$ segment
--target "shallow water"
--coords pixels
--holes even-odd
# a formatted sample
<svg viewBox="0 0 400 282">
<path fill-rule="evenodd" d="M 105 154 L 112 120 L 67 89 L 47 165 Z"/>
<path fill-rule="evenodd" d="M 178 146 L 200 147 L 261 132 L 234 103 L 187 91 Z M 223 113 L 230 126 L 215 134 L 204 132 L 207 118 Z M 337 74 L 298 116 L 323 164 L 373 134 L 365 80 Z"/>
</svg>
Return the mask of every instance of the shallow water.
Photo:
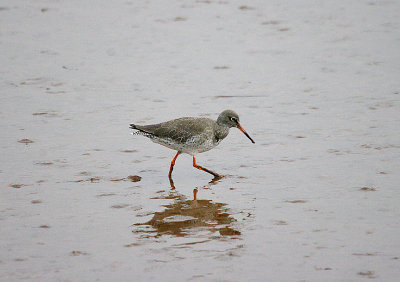
<svg viewBox="0 0 400 282">
<path fill-rule="evenodd" d="M 0 162 L 0 281 L 33 280 L 143 280 L 293 281 L 350 280 L 373 279 L 396 282 L 400 274 L 400 196 L 399 79 L 399 5 L 395 2 L 335 2 L 312 6 L 303 1 L 255 1 L 248 5 L 239 2 L 211 1 L 172 2 L 167 5 L 154 1 L 140 2 L 107 1 L 96 7 L 82 3 L 37 1 L 33 3 L 3 1 L 0 8 L 1 39 Z M 130 136 L 129 123 L 149 124 L 184 116 L 216 117 L 228 107 L 238 112 L 243 126 L 256 143 L 252 144 L 239 130 L 233 129 L 217 148 L 197 156 L 197 163 L 226 176 L 214 183 L 211 176 L 192 167 L 192 157 L 183 154 L 177 159 L 173 174 L 175 190 L 171 188 L 167 175 L 174 152 L 139 136 Z"/>
</svg>

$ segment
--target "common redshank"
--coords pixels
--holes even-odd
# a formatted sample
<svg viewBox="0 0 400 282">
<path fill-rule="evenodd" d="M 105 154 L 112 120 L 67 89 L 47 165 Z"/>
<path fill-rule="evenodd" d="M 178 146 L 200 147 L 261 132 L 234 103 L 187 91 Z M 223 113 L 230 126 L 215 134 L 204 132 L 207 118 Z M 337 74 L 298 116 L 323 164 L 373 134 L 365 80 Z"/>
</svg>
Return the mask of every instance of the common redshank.
<svg viewBox="0 0 400 282">
<path fill-rule="evenodd" d="M 133 134 L 140 134 L 149 138 L 154 142 L 177 151 L 176 155 L 171 162 L 168 177 L 172 180 L 171 176 L 176 159 L 182 152 L 193 156 L 193 166 L 198 169 L 202 170 L 211 174 L 216 178 L 221 178 L 222 176 L 212 171 L 196 164 L 195 155 L 212 149 L 218 145 L 228 134 L 231 127 L 236 127 L 241 131 L 254 143 L 254 141 L 242 127 L 239 122 L 239 117 L 237 113 L 231 110 L 224 110 L 218 117 L 216 121 L 208 118 L 203 118 L 185 117 L 172 120 L 157 124 L 147 125 L 142 125 L 130 124 L 130 128 L 136 130 Z"/>
</svg>

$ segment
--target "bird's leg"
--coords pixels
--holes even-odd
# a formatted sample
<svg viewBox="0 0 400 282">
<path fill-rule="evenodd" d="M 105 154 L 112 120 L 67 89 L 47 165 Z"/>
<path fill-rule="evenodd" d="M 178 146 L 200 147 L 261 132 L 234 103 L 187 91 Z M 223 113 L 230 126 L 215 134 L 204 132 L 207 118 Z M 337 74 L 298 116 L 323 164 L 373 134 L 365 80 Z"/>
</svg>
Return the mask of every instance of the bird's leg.
<svg viewBox="0 0 400 282">
<path fill-rule="evenodd" d="M 210 170 L 200 166 L 196 164 L 196 160 L 194 156 L 193 157 L 193 167 L 198 168 L 196 169 L 202 170 L 211 174 L 214 175 L 215 178 L 222 178 L 222 176 Z"/>
<path fill-rule="evenodd" d="M 171 180 L 172 180 L 171 176 L 172 174 L 173 168 L 175 164 L 175 162 L 178 156 L 181 152 L 179 150 L 171 162 L 170 167 L 169 173 L 168 176 L 170 179 Z"/>
<path fill-rule="evenodd" d="M 169 178 L 171 189 L 171 190 L 175 190 L 176 189 L 172 178 L 170 176 Z"/>
</svg>

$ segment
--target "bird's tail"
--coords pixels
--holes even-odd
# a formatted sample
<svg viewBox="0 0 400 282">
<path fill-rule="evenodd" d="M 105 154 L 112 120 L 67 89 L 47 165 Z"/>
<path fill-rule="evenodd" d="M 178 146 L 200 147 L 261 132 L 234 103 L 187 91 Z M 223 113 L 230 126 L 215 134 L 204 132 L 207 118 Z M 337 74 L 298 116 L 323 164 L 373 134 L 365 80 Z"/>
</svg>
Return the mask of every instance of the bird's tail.
<svg viewBox="0 0 400 282">
<path fill-rule="evenodd" d="M 130 128 L 134 130 L 137 130 L 131 134 L 136 135 L 142 135 L 150 138 L 154 137 L 154 134 L 145 130 L 140 127 L 142 126 L 138 126 L 134 124 L 130 124 Z"/>
</svg>

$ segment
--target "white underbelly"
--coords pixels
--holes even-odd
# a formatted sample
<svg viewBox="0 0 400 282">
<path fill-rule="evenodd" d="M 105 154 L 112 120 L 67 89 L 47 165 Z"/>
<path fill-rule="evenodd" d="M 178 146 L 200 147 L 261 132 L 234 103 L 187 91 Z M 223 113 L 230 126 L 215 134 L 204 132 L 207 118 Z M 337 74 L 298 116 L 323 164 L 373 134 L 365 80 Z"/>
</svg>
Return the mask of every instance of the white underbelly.
<svg viewBox="0 0 400 282">
<path fill-rule="evenodd" d="M 212 149 L 220 143 L 221 142 L 213 142 L 213 140 L 211 139 L 198 137 L 196 136 L 192 138 L 191 138 L 184 143 L 178 143 L 173 141 L 173 140 L 153 138 L 151 140 L 156 143 L 160 144 L 171 149 L 192 155 L 199 153 L 205 152 Z"/>
</svg>

